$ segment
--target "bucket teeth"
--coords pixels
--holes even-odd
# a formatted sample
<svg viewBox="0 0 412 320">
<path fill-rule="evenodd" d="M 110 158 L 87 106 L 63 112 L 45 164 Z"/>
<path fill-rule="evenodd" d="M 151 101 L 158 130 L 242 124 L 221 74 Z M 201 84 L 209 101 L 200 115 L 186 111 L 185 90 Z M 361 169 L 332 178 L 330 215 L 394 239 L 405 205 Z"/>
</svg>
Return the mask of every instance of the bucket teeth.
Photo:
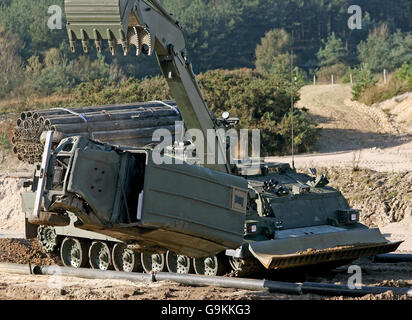
<svg viewBox="0 0 412 320">
<path fill-rule="evenodd" d="M 140 41 L 136 27 L 133 27 L 128 29 L 127 38 L 128 42 L 130 45 L 134 45 L 136 48 L 136 55 L 139 55 Z"/>
<path fill-rule="evenodd" d="M 95 41 L 95 45 L 98 53 L 101 53 L 102 51 L 102 38 L 100 34 L 97 29 L 93 29 L 93 33 Z"/>
<path fill-rule="evenodd" d="M 108 40 L 109 46 L 110 51 L 113 56 L 116 54 L 117 50 L 117 41 L 113 40 Z"/>
<path fill-rule="evenodd" d="M 141 27 L 133 27 L 128 29 L 128 41 L 130 45 L 134 45 L 136 48 L 136 53 L 137 57 L 141 53 L 149 55 L 151 55 L 153 50 L 152 42 L 152 38 L 149 31 L 145 28 Z"/>
<path fill-rule="evenodd" d="M 76 42 L 77 38 L 75 32 L 70 29 L 68 29 L 68 34 L 70 46 L 72 52 L 75 53 L 76 49 Z"/>
<path fill-rule="evenodd" d="M 82 44 L 83 50 L 85 53 L 88 53 L 88 40 L 82 40 Z"/>
<path fill-rule="evenodd" d="M 99 39 L 95 39 L 95 45 L 98 53 L 101 53 L 102 51 L 102 41 Z"/>
<path fill-rule="evenodd" d="M 85 30 L 81 29 L 77 36 L 72 30 L 69 30 L 69 34 L 70 46 L 73 53 L 76 49 L 76 41 L 77 39 L 81 40 L 82 46 L 85 53 L 89 53 L 89 39 L 94 39 L 95 46 L 98 53 L 102 52 L 103 45 L 102 40 L 107 39 L 110 51 L 113 57 L 116 53 L 119 45 L 121 45 L 125 56 L 128 54 L 132 45 L 136 47 L 136 55 L 138 56 L 142 53 L 146 55 L 152 55 L 153 51 L 153 39 L 148 29 L 140 26 L 129 27 L 126 35 L 122 30 L 118 30 L 118 35 L 111 30 L 107 28 L 105 37 L 103 38 L 99 32 L 95 29 L 87 34 Z M 93 37 L 89 38 L 89 34 Z"/>
<path fill-rule="evenodd" d="M 150 32 L 145 28 L 138 28 L 138 34 L 140 46 L 139 47 L 139 51 L 143 52 L 142 53 L 150 56 L 152 53 L 153 49 L 152 42 L 152 38 Z"/>
<path fill-rule="evenodd" d="M 83 29 L 81 29 L 80 32 L 81 34 L 82 46 L 85 53 L 88 53 L 88 45 L 89 37 L 85 30 Z"/>
<path fill-rule="evenodd" d="M 76 41 L 74 40 L 70 40 L 70 46 L 72 53 L 75 53 L 76 51 Z"/>
</svg>

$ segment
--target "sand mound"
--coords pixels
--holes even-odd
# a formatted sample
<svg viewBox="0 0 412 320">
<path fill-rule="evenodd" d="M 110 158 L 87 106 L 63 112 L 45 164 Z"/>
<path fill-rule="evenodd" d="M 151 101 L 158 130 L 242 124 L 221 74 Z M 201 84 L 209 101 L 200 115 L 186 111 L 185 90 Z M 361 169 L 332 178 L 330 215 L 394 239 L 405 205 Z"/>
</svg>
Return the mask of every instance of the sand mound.
<svg viewBox="0 0 412 320">
<path fill-rule="evenodd" d="M 31 264 L 46 265 L 50 265 L 61 264 L 58 257 L 54 255 L 48 255 L 42 251 L 41 247 L 37 240 L 9 239 L 0 239 L 0 262 L 13 263 L 26 264 L 30 262 Z"/>
<path fill-rule="evenodd" d="M 331 186 L 339 189 L 349 202 L 351 206 L 362 211 L 361 220 L 369 227 L 382 227 L 391 223 L 400 222 L 405 220 L 404 224 L 409 225 L 410 220 L 408 218 L 412 216 L 412 191 L 410 187 L 412 183 L 412 172 L 398 173 L 382 173 L 364 169 L 356 171 L 349 169 L 325 168 L 320 168 L 319 172 L 324 173 L 328 176 Z"/>
<path fill-rule="evenodd" d="M 385 101 L 381 103 L 374 105 L 376 107 L 384 111 L 394 120 L 400 125 L 405 132 L 412 133 L 412 91 Z"/>
<path fill-rule="evenodd" d="M 24 214 L 21 208 L 21 195 L 23 188 L 18 185 L 18 180 L 14 178 L 9 178 L 4 175 L 0 175 L 0 234 L 4 233 L 9 234 L 20 234 L 24 233 Z"/>
</svg>

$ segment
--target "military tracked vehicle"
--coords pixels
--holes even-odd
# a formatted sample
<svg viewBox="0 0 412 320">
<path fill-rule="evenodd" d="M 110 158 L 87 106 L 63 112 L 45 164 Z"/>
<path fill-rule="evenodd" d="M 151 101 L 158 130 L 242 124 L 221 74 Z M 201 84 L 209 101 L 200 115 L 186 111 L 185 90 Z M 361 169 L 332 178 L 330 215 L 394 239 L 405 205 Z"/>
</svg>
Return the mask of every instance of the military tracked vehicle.
<svg viewBox="0 0 412 320">
<path fill-rule="evenodd" d="M 90 266 L 104 270 L 114 267 L 118 270 L 135 271 L 142 267 L 146 272 L 161 271 L 166 267 L 171 272 L 188 273 L 194 270 L 197 274 L 220 275 L 230 266 L 238 275 L 249 274 L 258 268 L 281 269 L 329 264 L 342 264 L 358 258 L 396 250 L 401 242 L 388 242 L 377 229 L 369 229 L 359 222 L 359 211 L 352 209 L 339 191 L 328 186 L 328 179 L 312 170 L 310 175 L 299 173 L 287 164 L 243 161 L 210 164 L 204 160 L 202 166 L 185 162 L 178 164 L 156 163 L 153 148 L 136 148 L 104 144 L 79 136 L 64 138 L 52 153 L 52 132 L 48 132 L 41 164 L 36 165 L 34 178 L 25 185 L 32 189 L 23 194 L 23 204 L 27 218 L 27 231 L 33 236 L 38 225 L 38 236 L 44 248 L 49 251 L 59 249 L 64 264 L 76 267 Z M 76 49 L 76 40 L 81 40 L 84 51 L 88 50 L 89 40 L 93 39 L 99 51 L 102 47 L 103 40 L 107 40 L 112 54 L 120 44 L 126 55 L 134 46 L 137 54 L 155 54 L 172 94 L 175 99 L 187 129 L 200 129 L 206 138 L 208 130 L 224 129 L 237 121 L 226 115 L 218 120 L 208 108 L 197 83 L 186 50 L 186 43 L 182 29 L 176 21 L 157 0 L 109 0 L 102 2 L 94 0 L 66 0 L 67 29 L 72 50 Z M 216 136 L 216 140 L 204 139 L 204 150 L 214 150 L 216 159 L 227 156 L 228 150 L 226 142 Z M 163 156 L 177 159 L 177 149 L 188 144 L 182 143 Z M 199 156 L 205 160 L 207 153 Z"/>
</svg>

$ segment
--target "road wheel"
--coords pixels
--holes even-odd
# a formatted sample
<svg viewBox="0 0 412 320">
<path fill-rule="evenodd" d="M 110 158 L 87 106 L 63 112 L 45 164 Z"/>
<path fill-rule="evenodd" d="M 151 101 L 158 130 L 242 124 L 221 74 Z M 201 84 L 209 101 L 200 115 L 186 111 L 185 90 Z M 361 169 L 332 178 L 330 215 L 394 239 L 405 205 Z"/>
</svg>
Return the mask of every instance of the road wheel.
<svg viewBox="0 0 412 320">
<path fill-rule="evenodd" d="M 61 259 L 63 263 L 66 267 L 82 268 L 86 266 L 88 261 L 87 256 L 87 246 L 84 242 L 74 238 L 66 237 L 63 241 L 61 245 Z"/>
</svg>

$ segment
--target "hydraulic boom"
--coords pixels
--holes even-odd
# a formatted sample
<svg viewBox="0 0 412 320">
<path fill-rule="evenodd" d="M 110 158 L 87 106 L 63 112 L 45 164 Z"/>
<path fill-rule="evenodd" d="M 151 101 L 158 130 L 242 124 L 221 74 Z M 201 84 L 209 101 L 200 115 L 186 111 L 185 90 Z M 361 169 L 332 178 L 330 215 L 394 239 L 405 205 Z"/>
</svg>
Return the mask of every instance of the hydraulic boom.
<svg viewBox="0 0 412 320">
<path fill-rule="evenodd" d="M 102 41 L 107 39 L 111 53 L 115 55 L 120 44 L 125 55 L 129 54 L 131 45 L 136 47 L 136 54 L 156 55 L 158 63 L 169 86 L 171 92 L 178 105 L 187 129 L 199 129 L 203 132 L 204 142 L 203 150 L 207 152 L 202 154 L 202 150 L 197 150 L 197 154 L 205 166 L 213 169 L 229 173 L 231 172 L 226 149 L 226 142 L 215 135 L 213 140 L 206 138 L 208 129 L 216 130 L 222 127 L 208 107 L 194 75 L 190 61 L 187 56 L 186 40 L 182 28 L 172 15 L 156 0 L 108 0 L 100 2 L 92 0 L 66 0 L 67 28 L 72 52 L 76 50 L 76 40 L 81 40 L 83 49 L 87 54 L 89 40 L 94 39 L 98 51 L 102 51 Z M 207 154 L 214 152 L 215 158 L 214 164 L 207 164 Z M 218 159 L 226 159 L 224 163 L 219 163 Z"/>
</svg>

